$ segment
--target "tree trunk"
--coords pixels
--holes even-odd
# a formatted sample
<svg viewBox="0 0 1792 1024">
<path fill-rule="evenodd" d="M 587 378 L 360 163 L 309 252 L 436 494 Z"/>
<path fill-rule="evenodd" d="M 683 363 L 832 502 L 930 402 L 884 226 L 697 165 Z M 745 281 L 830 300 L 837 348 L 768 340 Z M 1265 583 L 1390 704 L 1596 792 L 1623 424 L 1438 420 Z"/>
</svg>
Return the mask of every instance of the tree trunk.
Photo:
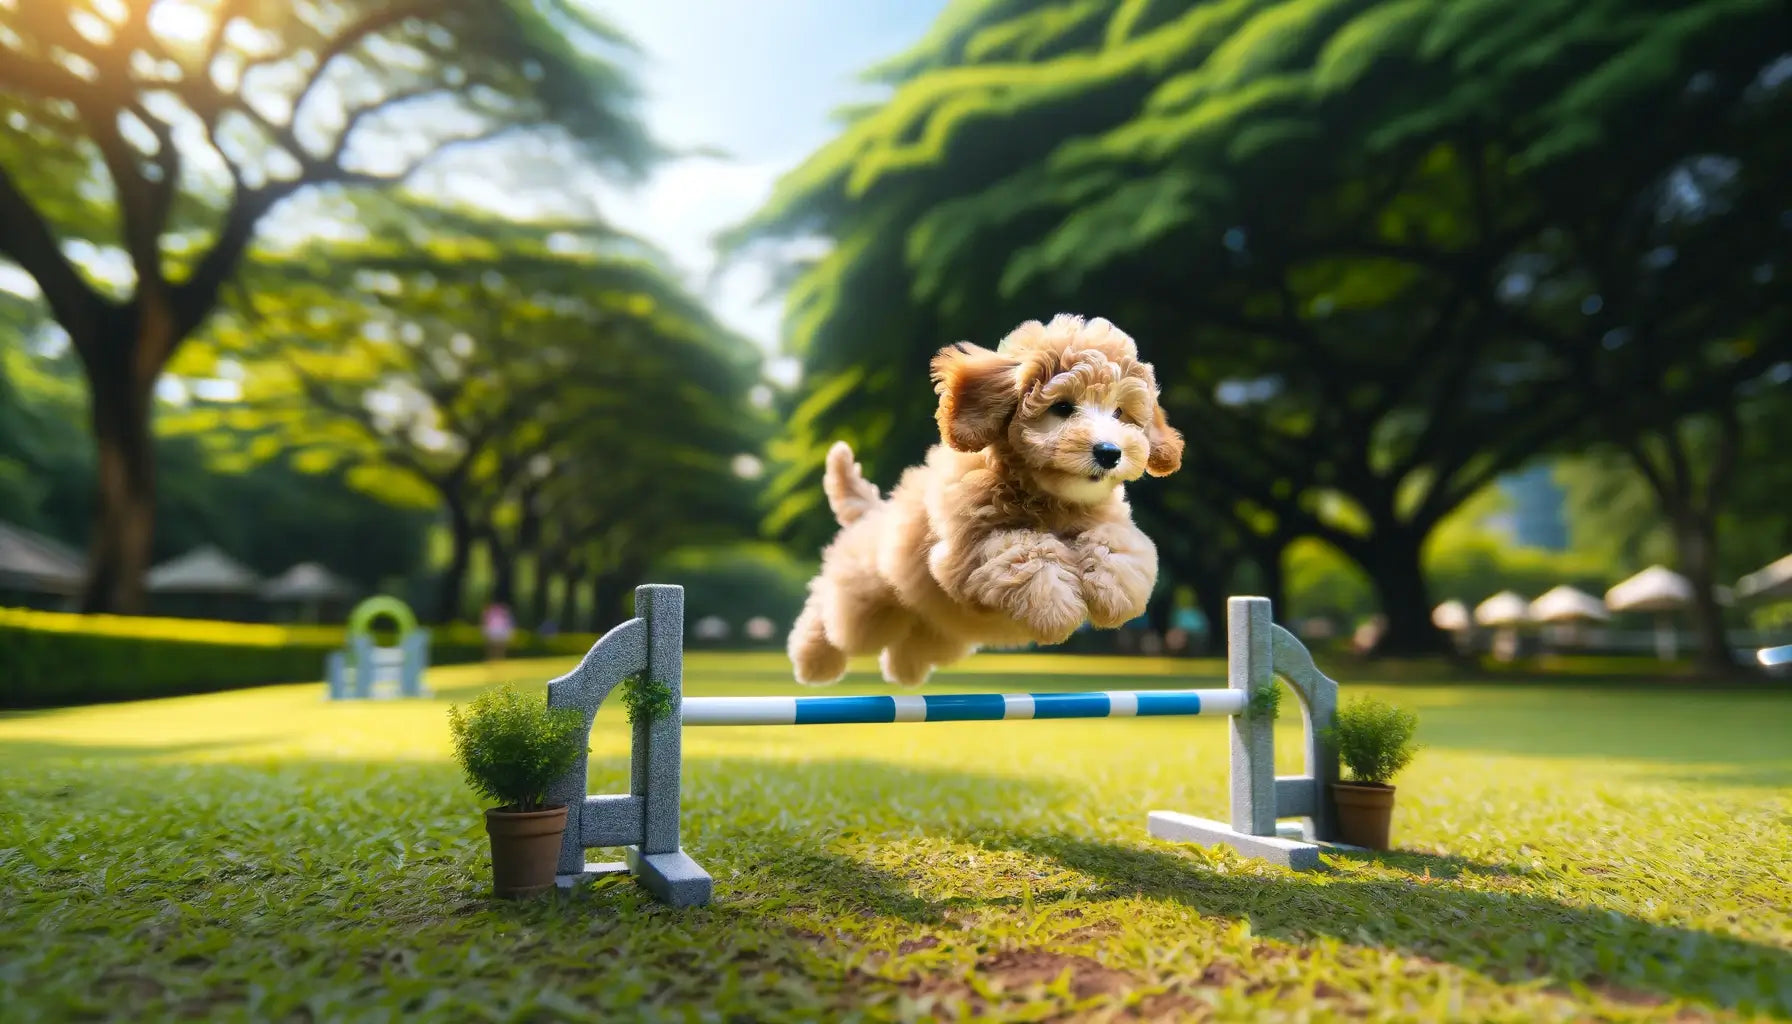
<svg viewBox="0 0 1792 1024">
<path fill-rule="evenodd" d="M 1191 645 L 1190 653 L 1210 655 L 1224 654 L 1227 634 L 1226 611 L 1232 578 L 1235 573 L 1236 562 L 1226 549 L 1214 549 L 1199 555 L 1191 553 L 1182 558 L 1172 557 L 1176 578 L 1192 587 L 1197 607 L 1206 621 L 1206 629 L 1199 649 Z"/>
<path fill-rule="evenodd" d="M 450 562 L 441 580 L 436 613 L 433 620 L 440 625 L 458 621 L 475 537 L 472 522 L 463 505 L 451 499 L 447 501 L 451 533 L 451 553 Z"/>
<path fill-rule="evenodd" d="M 1358 561 L 1371 578 L 1386 625 L 1372 652 L 1376 657 L 1450 654 L 1445 637 L 1432 623 L 1428 584 L 1422 570 L 1421 551 L 1426 532 L 1412 528 L 1384 528 L 1361 544 Z"/>
<path fill-rule="evenodd" d="M 633 588 L 633 581 L 626 578 L 622 570 L 613 570 L 598 575 L 593 581 L 593 614 L 598 632 L 606 630 L 626 620 L 629 616 L 627 601 Z"/>
<path fill-rule="evenodd" d="M 1146 612 L 1149 628 L 1161 637 L 1167 634 L 1172 627 L 1175 608 L 1175 581 L 1171 579 L 1162 579 L 1157 591 L 1148 603 Z"/>
<path fill-rule="evenodd" d="M 1702 454 L 1690 449 L 1679 426 L 1666 431 L 1661 439 L 1665 465 L 1658 465 L 1650 458 L 1649 449 L 1640 441 L 1627 447 L 1634 465 L 1650 485 L 1673 530 L 1680 572 L 1692 586 L 1693 602 L 1690 611 L 1699 647 L 1698 664 L 1707 672 L 1723 674 L 1734 671 L 1737 662 L 1728 642 L 1722 612 L 1715 595 L 1717 564 L 1717 518 L 1734 469 L 1741 427 L 1733 408 L 1716 414 L 1717 435 L 1714 449 L 1702 455 L 1708 467 L 1702 484 L 1695 469 Z"/>
<path fill-rule="evenodd" d="M 1283 557 L 1287 544 L 1282 542 L 1267 541 L 1260 547 L 1254 547 L 1252 554 L 1252 562 L 1258 574 L 1258 593 L 1270 601 L 1272 617 L 1279 623 L 1288 625 Z"/>
<path fill-rule="evenodd" d="M 144 610 L 144 577 L 151 559 L 155 525 L 155 456 L 151 413 L 156 372 L 139 373 L 121 353 L 119 357 L 96 360 L 86 368 L 90 389 L 91 423 L 97 450 L 96 512 L 91 543 L 89 572 L 80 610 L 89 613 L 139 614 Z"/>
<path fill-rule="evenodd" d="M 594 581 L 594 603 L 593 614 L 600 632 L 626 620 L 630 615 L 629 601 L 636 586 L 641 583 L 647 567 L 637 559 L 629 559 L 607 571 L 599 574 Z"/>
<path fill-rule="evenodd" d="M 619 623 L 621 619 L 611 621 L 599 607 L 601 578 L 589 575 L 584 582 L 586 610 L 585 622 L 590 631 L 602 634 Z"/>
<path fill-rule="evenodd" d="M 514 611 L 516 603 L 517 560 L 497 538 L 494 531 L 488 531 L 484 537 L 488 558 L 493 574 L 492 601 L 510 608 Z"/>
<path fill-rule="evenodd" d="M 560 628 L 563 632 L 580 632 L 583 625 L 578 619 L 578 596 L 583 581 L 583 573 L 581 568 L 575 564 L 569 564 L 563 574 L 562 587 L 559 603 L 558 620 Z"/>
<path fill-rule="evenodd" d="M 1689 611 L 1699 647 L 1698 662 L 1700 667 L 1709 672 L 1726 673 L 1736 669 L 1736 659 L 1728 641 L 1722 609 L 1716 598 L 1716 526 L 1713 516 L 1701 514 L 1696 510 L 1688 509 L 1674 519 L 1674 531 L 1680 571 L 1692 585 L 1693 602 Z"/>
<path fill-rule="evenodd" d="M 520 500 L 521 512 L 509 567 L 511 575 L 510 587 L 513 594 L 516 590 L 516 574 L 524 554 L 529 552 L 532 569 L 531 602 L 528 612 L 532 622 L 540 623 L 546 616 L 546 584 L 539 554 L 541 535 L 541 520 L 538 494 L 534 485 L 524 489 Z"/>
<path fill-rule="evenodd" d="M 1204 653 L 1210 656 L 1223 656 L 1226 651 L 1228 631 L 1227 618 L 1228 587 L 1217 579 L 1198 581 L 1195 585 L 1196 603 L 1206 621 L 1206 631 L 1204 635 Z"/>
<path fill-rule="evenodd" d="M 530 613 L 538 626 L 552 615 L 550 595 L 550 587 L 552 576 L 552 566 L 556 560 L 539 548 L 532 553 L 531 561 L 533 573 Z M 562 618 L 557 621 L 562 629 L 566 628 L 566 619 Z"/>
</svg>

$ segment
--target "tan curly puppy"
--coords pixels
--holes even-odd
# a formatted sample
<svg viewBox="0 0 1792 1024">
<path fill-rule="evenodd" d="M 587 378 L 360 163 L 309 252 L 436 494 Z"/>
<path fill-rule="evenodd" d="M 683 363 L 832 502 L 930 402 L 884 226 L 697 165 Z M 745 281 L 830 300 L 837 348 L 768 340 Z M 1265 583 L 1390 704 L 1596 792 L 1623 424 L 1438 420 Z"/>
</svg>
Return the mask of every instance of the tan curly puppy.
<svg viewBox="0 0 1792 1024">
<path fill-rule="evenodd" d="M 865 479 L 847 444 L 837 443 L 829 452 L 823 486 L 842 530 L 823 553 L 823 564 L 787 643 L 797 681 L 808 684 L 834 683 L 845 674 L 848 656 L 880 652 L 884 679 L 909 686 L 923 684 L 935 667 L 957 661 L 984 645 L 1065 641 L 1084 621 L 1109 629 L 1142 614 L 1157 578 L 1156 547 L 1133 523 L 1122 485 L 1147 474 L 1164 477 L 1180 467 L 1184 441 L 1164 420 L 1152 367 L 1139 361 L 1135 341 L 1106 320 L 1059 314 L 1048 324 L 1026 321 L 1007 336 L 995 352 L 965 342 L 943 349 L 931 360 L 942 440 L 921 465 L 908 468 L 887 498 Z"/>
</svg>

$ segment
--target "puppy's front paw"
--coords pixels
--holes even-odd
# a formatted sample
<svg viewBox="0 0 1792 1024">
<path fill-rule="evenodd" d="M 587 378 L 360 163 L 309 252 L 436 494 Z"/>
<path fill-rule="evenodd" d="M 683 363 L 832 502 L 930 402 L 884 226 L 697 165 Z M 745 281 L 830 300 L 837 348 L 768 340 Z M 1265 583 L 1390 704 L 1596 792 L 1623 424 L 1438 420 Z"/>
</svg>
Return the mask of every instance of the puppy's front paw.
<svg viewBox="0 0 1792 1024">
<path fill-rule="evenodd" d="M 1026 627 L 1035 640 L 1042 643 L 1057 643 L 1067 638 L 1086 619 L 1087 611 L 1082 595 L 1075 554 L 1070 547 L 1051 535 L 1014 534 L 992 539 L 987 545 L 987 560 L 972 571 L 967 578 L 963 596 L 976 606 L 1000 612 Z"/>
<path fill-rule="evenodd" d="M 1089 614 L 1074 571 L 1061 563 L 1042 559 L 1030 564 L 1031 574 L 1011 591 L 1007 609 L 1017 620 L 1026 625 L 1036 641 L 1045 644 L 1056 644 L 1068 639 L 1085 620 Z"/>
<path fill-rule="evenodd" d="M 1098 628 L 1106 629 L 1119 627 L 1145 613 L 1149 596 L 1149 587 L 1145 588 L 1143 599 L 1138 597 L 1108 572 L 1084 577 L 1082 592 L 1088 608 L 1090 622 Z"/>
<path fill-rule="evenodd" d="M 1080 593 L 1087 606 L 1091 623 L 1099 628 L 1115 628 L 1145 613 L 1156 579 L 1155 548 L 1137 531 L 1098 527 L 1078 538 L 1076 547 L 1081 574 Z"/>
</svg>

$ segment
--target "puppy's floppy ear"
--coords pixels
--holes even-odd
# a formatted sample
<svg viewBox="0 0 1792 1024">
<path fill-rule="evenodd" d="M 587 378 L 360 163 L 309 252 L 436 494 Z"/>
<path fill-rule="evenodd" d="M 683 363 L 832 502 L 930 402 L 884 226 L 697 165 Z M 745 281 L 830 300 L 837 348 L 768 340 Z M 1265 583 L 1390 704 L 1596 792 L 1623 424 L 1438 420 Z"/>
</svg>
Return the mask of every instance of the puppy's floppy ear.
<svg viewBox="0 0 1792 1024">
<path fill-rule="evenodd" d="M 1159 477 L 1170 475 L 1180 469 L 1184 447 L 1182 435 L 1168 424 L 1161 404 L 1155 404 L 1152 421 L 1147 431 L 1149 450 L 1146 470 L 1149 475 Z"/>
<path fill-rule="evenodd" d="M 981 451 L 1000 439 L 1020 400 L 1018 373 L 1021 365 L 1019 361 L 967 342 L 961 342 L 938 351 L 931 363 L 932 376 L 939 399 L 936 417 L 943 441 L 954 449 L 967 452 Z"/>
</svg>

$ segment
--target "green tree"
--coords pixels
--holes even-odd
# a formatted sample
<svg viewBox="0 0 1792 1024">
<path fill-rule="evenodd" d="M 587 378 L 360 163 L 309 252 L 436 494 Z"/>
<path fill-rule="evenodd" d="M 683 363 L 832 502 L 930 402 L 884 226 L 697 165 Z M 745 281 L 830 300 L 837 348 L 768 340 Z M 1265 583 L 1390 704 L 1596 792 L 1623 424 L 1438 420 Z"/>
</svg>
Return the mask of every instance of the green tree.
<svg viewBox="0 0 1792 1024">
<path fill-rule="evenodd" d="M 397 507 L 352 489 L 340 473 L 304 474 L 278 463 L 220 472 L 196 436 L 158 436 L 156 446 L 161 482 L 156 494 L 159 529 L 153 551 L 155 559 L 169 558 L 202 544 L 215 544 L 260 572 L 271 575 L 301 561 L 318 561 L 371 589 L 387 578 L 408 576 L 419 566 L 423 536 L 433 510 Z M 92 439 L 66 426 L 85 417 L 87 398 L 73 353 L 55 344 L 55 327 L 35 304 L 21 303 L 9 313 L 9 327 L 0 330 L 0 518 L 77 545 L 90 526 L 94 455 Z"/>
<path fill-rule="evenodd" d="M 544 566 L 563 569 L 567 588 L 587 586 L 590 606 L 600 629 L 627 618 L 627 603 L 635 587 L 647 580 L 652 569 L 674 553 L 754 539 L 757 533 L 758 482 L 740 473 L 736 460 L 759 449 L 768 431 L 765 419 L 736 406 L 726 421 L 699 427 L 676 415 L 662 419 L 650 413 L 624 421 L 626 429 L 580 445 L 580 450 L 557 462 L 541 486 L 540 528 L 527 545 L 519 523 L 518 541 L 506 549 L 514 565 L 525 555 L 535 568 L 537 590 L 542 586 Z M 546 604 L 539 592 L 530 603 L 539 612 Z M 660 401 L 659 410 L 676 410 L 679 406 Z"/>
<path fill-rule="evenodd" d="M 1197 606 L 1209 623 L 1224 624 L 1229 596 L 1243 592 L 1268 597 L 1280 616 L 1287 610 L 1286 553 L 1297 534 L 1264 510 L 1241 500 L 1206 476 L 1179 487 L 1145 487 L 1132 496 L 1135 516 L 1159 547 L 1161 588 L 1172 591 L 1179 586 L 1191 587 Z M 1218 626 L 1205 634 L 1211 654 L 1224 650 L 1224 630 Z"/>
<path fill-rule="evenodd" d="M 955 4 L 921 46 L 876 71 L 894 90 L 788 178 L 734 243 L 819 233 L 833 243 L 828 254 L 793 268 L 788 331 L 807 372 L 781 455 L 774 523 L 809 512 L 823 441 L 840 433 L 908 459 L 926 421 L 925 350 L 960 337 L 993 338 L 1019 320 L 1062 309 L 1107 315 L 1134 332 L 1168 384 L 1165 405 L 1194 443 L 1169 491 L 1209 478 L 1274 519 L 1276 532 L 1321 538 L 1367 569 L 1389 621 L 1385 651 L 1438 650 L 1421 560 L 1426 536 L 1461 502 L 1550 447 L 1625 436 L 1704 411 L 1781 359 L 1787 339 L 1771 313 L 1783 277 L 1753 273 L 1774 247 L 1784 142 L 1765 128 L 1784 115 L 1784 6 L 1760 0 L 1670 9 L 1636 2 L 1491 4 L 1287 0 L 1193 5 L 1116 0 L 1107 4 Z M 1664 213 L 1669 236 L 1700 247 L 1696 281 L 1725 280 L 1722 301 L 1701 301 L 1695 283 L 1659 273 L 1635 247 Z M 1666 392 L 1644 402 L 1653 420 L 1608 416 L 1641 353 L 1661 355 Z M 1674 215 L 1671 197 L 1688 168 L 1715 151 L 1742 170 L 1703 188 L 1698 223 Z M 1613 318 L 1652 318 L 1648 344 L 1612 344 Z M 1734 250 L 1716 247 L 1718 226 L 1746 220 Z"/>
<path fill-rule="evenodd" d="M 46 342 L 42 311 L 36 303 L 0 289 L 0 518 L 35 531 L 60 535 L 53 512 L 59 489 L 66 485 L 69 474 L 82 472 L 81 447 L 62 426 L 72 417 L 82 413 L 77 374 L 70 357 L 59 359 L 40 351 Z"/>
<path fill-rule="evenodd" d="M 1617 573 L 1632 573 L 1652 564 L 1675 564 L 1682 545 L 1658 488 L 1685 488 L 1690 502 L 1713 517 L 1709 527 L 1716 546 L 1712 554 L 1715 580 L 1728 584 L 1792 550 L 1792 518 L 1785 513 L 1785 495 L 1792 491 L 1792 458 L 1788 458 L 1784 439 L 1792 434 L 1792 405 L 1783 384 L 1791 363 L 1737 404 L 1730 438 L 1716 417 L 1684 422 L 1672 439 L 1656 438 L 1642 452 L 1652 463 L 1653 480 L 1639 469 L 1636 454 L 1607 445 L 1559 462 L 1554 473 L 1564 488 L 1572 546 L 1612 565 Z"/>
<path fill-rule="evenodd" d="M 450 563 L 440 586 L 437 619 L 450 620 L 461 611 L 475 544 L 483 543 L 495 568 L 496 597 L 514 603 L 520 563 L 530 560 L 538 581 L 557 556 L 581 555 L 580 571 L 602 581 L 641 571 L 654 545 L 713 516 L 716 489 L 750 506 L 730 461 L 759 450 L 766 419 L 746 402 L 759 373 L 756 349 L 723 327 L 639 246 L 601 229 L 534 231 L 431 208 L 379 209 L 368 211 L 383 227 L 373 240 L 319 245 L 257 266 L 248 277 L 254 287 L 207 331 L 188 363 L 230 356 L 246 367 L 244 401 L 206 405 L 170 423 L 172 428 L 210 439 L 220 424 L 242 429 L 218 441 L 220 465 L 279 458 L 312 472 L 338 468 L 377 493 L 443 508 L 450 528 Z M 601 541 L 614 549 L 601 559 L 593 557 Z"/>
<path fill-rule="evenodd" d="M 31 274 L 80 357 L 91 394 L 91 425 L 97 444 L 97 505 L 87 609 L 125 611 L 137 609 L 153 536 L 155 468 L 151 423 L 155 384 L 182 344 L 206 322 L 266 216 L 287 198 L 316 186 L 379 187 L 405 181 L 441 152 L 552 126 L 572 150 L 627 173 L 641 169 L 652 149 L 631 110 L 632 88 L 604 49 L 625 45 L 620 35 L 575 4 L 552 0 L 336 0 L 318 5 L 229 0 L 208 6 L 144 0 L 128 4 L 30 2 L 0 7 L 0 117 L 9 126 L 0 146 L 0 254 Z M 77 242 L 92 252 L 121 252 L 130 268 L 121 285 L 103 279 L 68 255 Z"/>
</svg>

